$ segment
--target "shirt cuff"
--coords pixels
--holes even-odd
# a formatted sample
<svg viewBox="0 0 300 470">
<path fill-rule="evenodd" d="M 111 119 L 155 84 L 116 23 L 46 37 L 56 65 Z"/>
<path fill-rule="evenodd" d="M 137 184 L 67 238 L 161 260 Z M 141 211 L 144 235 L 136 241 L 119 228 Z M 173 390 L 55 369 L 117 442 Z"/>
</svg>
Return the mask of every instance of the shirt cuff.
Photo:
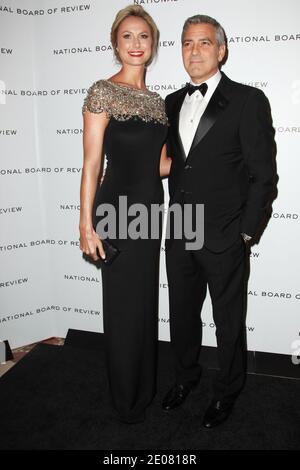
<svg viewBox="0 0 300 470">
<path fill-rule="evenodd" d="M 245 233 L 241 233 L 241 235 L 245 242 L 249 241 L 253 238 Z"/>
</svg>

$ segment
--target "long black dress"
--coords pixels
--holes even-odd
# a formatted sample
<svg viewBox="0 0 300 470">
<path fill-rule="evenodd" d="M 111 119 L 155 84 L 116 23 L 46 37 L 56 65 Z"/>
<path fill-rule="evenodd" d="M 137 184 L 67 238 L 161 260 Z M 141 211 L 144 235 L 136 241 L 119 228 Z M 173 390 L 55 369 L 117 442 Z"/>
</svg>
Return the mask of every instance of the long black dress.
<svg viewBox="0 0 300 470">
<path fill-rule="evenodd" d="M 95 198 L 93 212 L 94 229 L 104 216 L 97 216 L 98 205 L 111 204 L 116 209 L 117 234 L 108 236 L 112 243 L 120 249 L 120 254 L 110 266 L 102 265 L 103 301 L 103 319 L 108 377 L 113 404 L 121 420 L 128 422 L 137 422 L 144 419 L 146 407 L 150 404 L 156 392 L 157 349 L 158 333 L 158 306 L 159 262 L 161 239 L 161 218 L 157 238 L 128 238 L 122 239 L 119 235 L 119 196 L 126 196 L 127 207 L 140 202 L 149 210 L 153 204 L 160 205 L 164 203 L 163 188 L 159 172 L 161 150 L 167 135 L 167 121 L 163 100 L 158 94 L 117 84 L 107 80 L 97 80 L 89 89 L 83 105 L 83 112 L 106 112 L 110 119 L 104 135 L 104 151 L 107 158 L 107 166 L 102 184 L 98 186 Z M 139 213 L 127 217 L 127 228 Z M 148 235 L 151 221 L 149 216 Z"/>
</svg>

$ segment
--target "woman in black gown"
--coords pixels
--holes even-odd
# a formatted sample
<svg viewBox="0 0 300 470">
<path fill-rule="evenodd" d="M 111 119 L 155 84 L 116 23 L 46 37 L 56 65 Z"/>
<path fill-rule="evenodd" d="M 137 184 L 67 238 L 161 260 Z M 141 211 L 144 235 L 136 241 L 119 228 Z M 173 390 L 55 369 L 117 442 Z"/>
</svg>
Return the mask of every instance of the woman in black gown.
<svg viewBox="0 0 300 470">
<path fill-rule="evenodd" d="M 84 160 L 81 186 L 80 249 L 97 261 L 97 249 L 103 259 L 105 255 L 96 227 L 103 218 L 97 215 L 97 207 L 103 204 L 112 204 L 116 211 L 117 221 L 120 214 L 119 197 L 126 197 L 128 209 L 132 204 L 141 203 L 150 211 L 151 205 L 163 204 L 163 190 L 161 178 L 169 173 L 170 160 L 166 155 L 167 120 L 162 98 L 156 93 L 148 91 L 144 82 L 146 68 L 154 58 L 158 45 L 159 33 L 153 20 L 141 6 L 129 6 L 118 13 L 112 27 L 111 38 L 116 57 L 121 64 L 121 70 L 109 79 L 101 79 L 93 83 L 89 89 L 83 105 L 84 129 L 83 139 L 84 149 Z M 111 265 L 102 264 L 103 302 L 103 315 L 108 377 L 113 404 L 121 421 L 130 423 L 144 421 L 146 407 L 151 403 L 156 391 L 157 348 L 158 334 L 158 305 L 159 261 L 161 238 L 161 224 L 156 238 L 122 238 L 118 233 L 120 227 L 117 223 L 116 236 L 109 236 L 110 240 L 121 252 Z M 107 166 L 102 182 L 98 184 L 104 153 L 107 158 Z M 134 218 L 127 215 L 127 227 Z M 149 230 L 151 222 L 149 215 Z"/>
</svg>

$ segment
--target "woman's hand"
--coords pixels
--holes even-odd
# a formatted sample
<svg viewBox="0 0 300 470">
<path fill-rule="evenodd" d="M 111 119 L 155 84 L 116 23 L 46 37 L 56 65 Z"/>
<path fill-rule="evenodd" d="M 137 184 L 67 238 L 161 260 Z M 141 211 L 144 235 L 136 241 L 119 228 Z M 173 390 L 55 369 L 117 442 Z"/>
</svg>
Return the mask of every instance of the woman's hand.
<svg viewBox="0 0 300 470">
<path fill-rule="evenodd" d="M 97 252 L 97 248 L 102 260 L 105 259 L 105 252 L 100 238 L 92 227 L 80 227 L 80 248 L 85 254 L 89 256 L 95 261 L 100 259 Z"/>
<path fill-rule="evenodd" d="M 172 162 L 172 158 L 167 156 L 167 148 L 166 144 L 165 144 L 162 149 L 161 153 L 160 164 L 160 175 L 162 178 L 168 176 L 169 176 L 170 171 Z"/>
<path fill-rule="evenodd" d="M 87 110 L 84 113 L 83 141 L 84 153 L 84 162 L 82 170 L 80 193 L 80 218 L 79 223 L 80 239 L 80 249 L 87 255 L 96 261 L 100 259 L 97 250 L 97 248 L 102 259 L 106 256 L 101 241 L 93 228 L 92 221 L 92 213 L 93 203 L 95 196 L 103 160 L 103 141 L 105 130 L 110 120 L 105 113 L 94 113 Z"/>
</svg>

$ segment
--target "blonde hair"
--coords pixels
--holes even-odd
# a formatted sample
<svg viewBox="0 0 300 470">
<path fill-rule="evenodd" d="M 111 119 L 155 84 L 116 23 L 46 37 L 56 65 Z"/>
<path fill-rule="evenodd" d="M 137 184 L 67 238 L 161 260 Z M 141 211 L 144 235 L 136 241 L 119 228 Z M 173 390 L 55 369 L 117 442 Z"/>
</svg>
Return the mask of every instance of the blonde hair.
<svg viewBox="0 0 300 470">
<path fill-rule="evenodd" d="M 129 5 L 123 9 L 118 12 L 112 25 L 111 32 L 111 43 L 113 47 L 115 57 L 117 62 L 121 63 L 121 59 L 117 50 L 117 38 L 118 30 L 122 21 L 128 17 L 133 16 L 141 18 L 147 23 L 151 31 L 152 35 L 152 47 L 151 56 L 147 62 L 146 66 L 150 65 L 157 53 L 160 33 L 152 17 L 146 12 L 142 6 L 138 5 Z"/>
</svg>

